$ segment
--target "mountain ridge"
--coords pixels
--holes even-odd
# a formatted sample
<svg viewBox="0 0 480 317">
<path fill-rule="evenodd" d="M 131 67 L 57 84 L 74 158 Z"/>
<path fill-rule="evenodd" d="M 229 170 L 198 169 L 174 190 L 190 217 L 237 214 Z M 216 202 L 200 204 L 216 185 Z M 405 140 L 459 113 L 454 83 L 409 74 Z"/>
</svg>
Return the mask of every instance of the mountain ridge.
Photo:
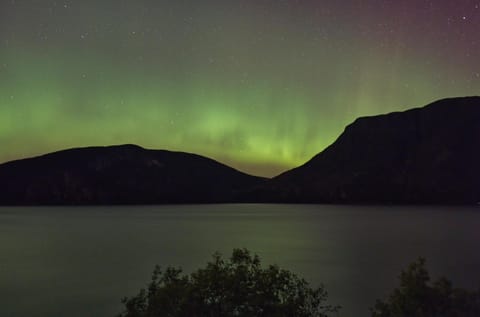
<svg viewBox="0 0 480 317">
<path fill-rule="evenodd" d="M 12 161 L 0 165 L 0 179 L 9 179 L 10 181 L 0 183 L 0 204 L 24 204 L 28 205 L 43 204 L 138 204 L 236 202 L 235 192 L 263 181 L 264 178 L 248 175 L 219 162 L 196 154 L 163 150 L 149 150 L 136 145 L 126 144 L 127 145 L 101 146 L 68 149 L 50 153 L 31 158 Z"/>
<path fill-rule="evenodd" d="M 440 99 L 423 107 L 413 108 L 405 111 L 358 118 L 348 125 L 334 142 L 305 163 L 270 179 L 249 175 L 212 159 L 196 154 L 176 151 L 148 149 L 132 144 L 75 148 L 58 151 L 31 158 L 17 160 L 0 164 L 0 180 L 9 180 L 0 182 L 0 204 L 134 204 L 252 202 L 263 203 L 424 204 L 477 204 L 480 200 L 480 96 Z"/>
<path fill-rule="evenodd" d="M 477 198 L 460 198 L 461 194 L 457 193 L 455 198 L 447 199 L 450 192 L 455 190 L 448 184 L 447 179 L 455 182 L 460 186 L 461 180 L 453 174 L 461 175 L 471 188 L 459 186 L 465 193 L 479 187 L 480 170 L 477 161 L 480 161 L 480 97 L 468 97 L 441 99 L 423 107 L 413 108 L 406 111 L 359 118 L 347 126 L 342 134 L 329 146 L 302 165 L 276 176 L 265 186 L 259 190 L 261 199 L 270 201 L 352 203 L 433 203 L 437 202 L 446 203 L 465 202 L 472 203 L 480 199 L 480 194 L 472 192 L 468 194 Z M 399 197 L 401 193 L 412 196 L 423 191 L 427 194 L 429 184 L 429 178 L 438 180 L 436 192 L 431 187 L 431 197 Z M 424 177 L 415 189 L 405 189 L 419 174 Z M 396 182 L 397 188 L 388 194 L 377 186 L 381 184 L 392 186 Z M 360 196 L 361 188 L 349 189 L 348 187 L 364 186 L 371 191 Z M 437 162 L 436 155 L 445 157 L 448 162 Z M 447 191 L 445 196 L 440 195 L 441 188 Z M 452 174 L 443 178 L 439 177 L 446 173 Z M 440 164 L 434 171 L 435 162 Z M 390 176 L 381 178 L 382 173 Z M 429 175 L 422 175 L 429 171 Z M 418 163 L 423 166 L 414 166 Z"/>
</svg>

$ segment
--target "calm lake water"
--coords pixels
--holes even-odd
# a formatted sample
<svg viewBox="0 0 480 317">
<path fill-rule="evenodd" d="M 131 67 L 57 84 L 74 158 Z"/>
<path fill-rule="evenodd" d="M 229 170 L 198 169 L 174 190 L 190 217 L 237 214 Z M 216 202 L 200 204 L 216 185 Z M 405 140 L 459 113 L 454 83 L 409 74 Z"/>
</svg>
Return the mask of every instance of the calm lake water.
<svg viewBox="0 0 480 317">
<path fill-rule="evenodd" d="M 5 317 L 36 316 L 113 316 L 121 310 L 120 298 L 134 294 L 149 281 L 154 264 L 181 266 L 188 272 L 203 265 L 217 249 L 227 256 L 234 247 L 246 247 L 260 255 L 265 264 L 275 263 L 304 277 L 314 285 L 324 284 L 330 294 L 329 303 L 343 305 L 340 316 L 367 316 L 376 298 L 384 297 L 397 283 L 397 277 L 401 269 L 419 256 L 426 256 L 429 269 L 434 276 L 446 275 L 459 287 L 476 288 L 480 287 L 480 207 L 407 207 L 300 205 L 194 205 L 188 206 L 74 207 L 0 207 L 0 314 Z"/>
</svg>

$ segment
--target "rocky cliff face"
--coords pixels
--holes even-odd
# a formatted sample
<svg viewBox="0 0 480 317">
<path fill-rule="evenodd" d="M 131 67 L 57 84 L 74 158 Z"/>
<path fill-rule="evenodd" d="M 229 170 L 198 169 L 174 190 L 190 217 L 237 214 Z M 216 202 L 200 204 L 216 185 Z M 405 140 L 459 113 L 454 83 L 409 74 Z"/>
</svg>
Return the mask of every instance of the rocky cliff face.
<svg viewBox="0 0 480 317">
<path fill-rule="evenodd" d="M 347 127 L 341 136 L 328 148 L 314 157 L 304 165 L 284 173 L 253 192 L 253 196 L 262 201 L 289 202 L 356 203 L 475 203 L 480 201 L 480 97 L 469 97 L 440 100 L 424 107 L 401 112 L 358 119 Z"/>
<path fill-rule="evenodd" d="M 81 148 L 62 151 L 34 158 L 10 162 L 0 165 L 0 204 L 135 204 L 231 202 L 235 201 L 236 192 L 263 182 L 263 179 L 245 174 L 210 159 L 193 154 L 155 150 L 147 150 L 131 144 L 121 146 Z"/>
</svg>

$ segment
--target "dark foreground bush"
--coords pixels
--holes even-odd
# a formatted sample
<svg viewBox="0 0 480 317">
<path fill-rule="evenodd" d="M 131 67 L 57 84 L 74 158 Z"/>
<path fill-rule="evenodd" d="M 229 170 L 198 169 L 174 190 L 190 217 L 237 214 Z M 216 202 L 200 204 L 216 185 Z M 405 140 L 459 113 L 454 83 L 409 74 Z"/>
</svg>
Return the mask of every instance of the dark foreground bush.
<svg viewBox="0 0 480 317">
<path fill-rule="evenodd" d="M 325 304 L 327 293 L 323 287 L 311 288 L 305 280 L 288 271 L 273 265 L 262 268 L 258 255 L 251 255 L 247 249 L 235 249 L 229 259 L 225 260 L 218 253 L 213 256 L 213 260 L 207 264 L 205 268 L 197 270 L 189 275 L 182 274 L 182 270 L 170 267 L 162 271 L 157 265 L 147 290 L 141 290 L 139 294 L 133 297 L 121 300 L 125 306 L 125 311 L 118 316 L 125 317 L 221 317 L 238 316 L 247 317 L 260 316 L 278 317 L 323 317 L 336 312 L 339 308 Z"/>
<path fill-rule="evenodd" d="M 392 292 L 386 301 L 377 300 L 376 304 L 372 310 L 372 317 L 480 317 L 480 292 L 474 292 L 461 289 L 453 288 L 451 282 L 445 278 L 441 278 L 430 284 L 430 277 L 428 272 L 425 267 L 425 260 L 421 258 L 409 265 L 407 269 L 401 272 L 400 279 L 400 286 Z"/>
</svg>

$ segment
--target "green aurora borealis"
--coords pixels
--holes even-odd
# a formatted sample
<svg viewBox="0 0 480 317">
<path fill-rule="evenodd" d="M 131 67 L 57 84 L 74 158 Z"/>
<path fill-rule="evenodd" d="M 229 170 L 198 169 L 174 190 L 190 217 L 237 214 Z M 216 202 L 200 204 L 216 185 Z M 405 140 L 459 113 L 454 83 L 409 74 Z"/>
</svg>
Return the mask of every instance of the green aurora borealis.
<svg viewBox="0 0 480 317">
<path fill-rule="evenodd" d="M 480 94 L 480 12 L 478 1 L 344 1 L 129 1 L 125 0 L 87 1 L 18 1 L 2 1 L 0 8 L 0 162 L 72 147 L 132 143 L 150 148 L 186 151 L 207 156 L 253 174 L 270 176 L 303 163 L 334 141 L 348 123 L 357 117 L 407 109 L 446 97 Z"/>
</svg>

